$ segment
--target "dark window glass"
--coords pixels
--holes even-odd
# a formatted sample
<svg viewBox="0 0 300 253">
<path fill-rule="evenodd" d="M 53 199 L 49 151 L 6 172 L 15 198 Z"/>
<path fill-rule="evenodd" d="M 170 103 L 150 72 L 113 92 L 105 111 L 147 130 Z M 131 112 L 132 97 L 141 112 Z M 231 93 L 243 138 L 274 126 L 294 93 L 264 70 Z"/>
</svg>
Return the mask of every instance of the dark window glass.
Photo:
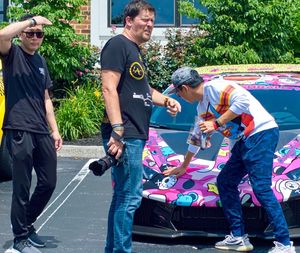
<svg viewBox="0 0 300 253">
<path fill-rule="evenodd" d="M 125 5 L 129 2 L 126 0 L 112 0 L 111 3 L 111 24 L 116 25 L 123 25 L 123 12 Z"/>
<path fill-rule="evenodd" d="M 298 90 L 260 89 L 254 90 L 249 89 L 249 91 L 264 107 L 275 119 L 281 130 L 300 129 L 300 110 L 298 109 L 300 106 L 300 100 L 298 99 L 300 95 L 300 91 Z M 152 113 L 151 121 L 151 125 L 159 127 L 162 127 L 179 130 L 189 130 L 193 124 L 195 119 L 197 103 L 192 104 L 188 103 L 181 98 L 176 96 L 175 94 L 168 94 L 169 88 L 165 92 L 169 96 L 179 101 L 182 107 L 182 111 L 175 117 L 170 116 L 165 109 L 164 107 L 154 106 Z"/>
<path fill-rule="evenodd" d="M 166 25 L 169 26 L 174 26 L 175 24 L 175 4 L 174 0 L 149 0 L 149 1 L 154 7 L 156 11 L 156 16 L 155 25 L 158 26 Z"/>
<path fill-rule="evenodd" d="M 0 0 L 0 22 L 7 21 L 6 18 L 6 11 L 8 4 L 8 0 Z"/>
<path fill-rule="evenodd" d="M 156 15 L 155 26 L 177 26 L 184 25 L 197 24 L 199 20 L 189 18 L 185 16 L 181 17 L 176 6 L 176 0 L 147 0 L 152 4 L 156 10 Z M 109 26 L 113 25 L 122 26 L 123 24 L 123 12 L 124 8 L 128 2 L 128 0 L 109 0 Z M 199 0 L 189 0 L 194 2 L 196 8 L 200 8 L 203 11 L 205 11 L 204 7 L 200 5 Z"/>
</svg>

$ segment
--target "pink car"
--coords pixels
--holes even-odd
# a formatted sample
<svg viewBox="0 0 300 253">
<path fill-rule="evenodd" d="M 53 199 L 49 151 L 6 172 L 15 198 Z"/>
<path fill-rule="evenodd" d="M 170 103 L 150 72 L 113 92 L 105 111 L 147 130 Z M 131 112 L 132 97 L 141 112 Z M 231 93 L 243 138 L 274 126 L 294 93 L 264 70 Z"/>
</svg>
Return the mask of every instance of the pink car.
<svg viewBox="0 0 300 253">
<path fill-rule="evenodd" d="M 152 126 L 150 130 L 149 139 L 144 150 L 143 158 L 144 170 L 144 187 L 142 204 L 135 214 L 134 234 L 165 237 L 194 236 L 222 236 L 229 233 L 229 227 L 223 214 L 216 182 L 216 178 L 229 157 L 229 140 L 217 133 L 212 136 L 212 147 L 206 150 L 200 151 L 191 163 L 186 173 L 177 179 L 173 176 L 163 176 L 161 172 L 168 166 L 177 166 L 182 162 L 187 149 L 186 141 L 196 115 L 196 104 L 189 104 L 172 94 L 182 104 L 183 110 L 178 116 L 174 118 L 168 115 L 165 109 L 160 107 L 154 107 L 151 122 Z M 274 158 L 273 181 L 272 188 L 278 200 L 282 205 L 290 230 L 291 237 L 300 237 L 300 97 L 300 65 L 232 65 L 207 67 L 197 69 L 206 81 L 213 79 L 219 79 L 234 80 L 251 92 L 274 117 L 280 128 L 280 138 Z M 244 210 L 246 229 L 250 236 L 270 238 L 272 229 L 269 225 L 266 215 L 252 191 L 247 175 L 239 184 L 240 197 Z M 168 93 L 169 87 L 164 93 Z"/>
</svg>

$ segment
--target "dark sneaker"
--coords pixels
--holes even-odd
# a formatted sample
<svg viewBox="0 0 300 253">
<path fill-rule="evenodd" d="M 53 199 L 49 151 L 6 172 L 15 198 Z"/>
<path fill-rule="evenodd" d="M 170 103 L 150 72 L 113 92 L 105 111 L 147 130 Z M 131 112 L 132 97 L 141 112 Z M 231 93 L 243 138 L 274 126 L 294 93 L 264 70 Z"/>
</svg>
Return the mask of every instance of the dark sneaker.
<svg viewBox="0 0 300 253">
<path fill-rule="evenodd" d="M 32 246 L 28 240 L 24 239 L 19 241 L 14 242 L 14 243 L 13 247 L 4 252 L 8 253 L 41 253 L 41 251 L 36 248 L 37 247 Z"/>
<path fill-rule="evenodd" d="M 275 247 L 274 247 L 269 251 L 267 252 L 270 253 L 296 253 L 295 248 L 293 245 L 293 242 L 291 242 L 291 245 L 286 246 L 276 241 L 274 241 Z"/>
<path fill-rule="evenodd" d="M 226 235 L 225 239 L 222 241 L 218 242 L 215 244 L 215 248 L 223 250 L 230 250 L 242 252 L 252 251 L 253 250 L 253 246 L 250 242 L 248 236 L 246 235 L 240 237 L 236 237 L 231 234 L 230 235 Z"/>
<path fill-rule="evenodd" d="M 29 242 L 34 246 L 38 248 L 42 248 L 45 247 L 45 242 L 41 240 L 41 239 L 38 235 L 34 229 L 33 230 L 29 232 L 28 239 Z"/>
</svg>

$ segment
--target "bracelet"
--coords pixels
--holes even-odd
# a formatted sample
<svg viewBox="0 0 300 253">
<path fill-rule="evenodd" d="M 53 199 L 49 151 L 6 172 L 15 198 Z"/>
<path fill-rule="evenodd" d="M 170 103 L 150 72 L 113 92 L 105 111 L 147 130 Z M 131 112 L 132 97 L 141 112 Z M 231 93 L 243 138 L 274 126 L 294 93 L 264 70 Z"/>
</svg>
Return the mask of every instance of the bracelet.
<svg viewBox="0 0 300 253">
<path fill-rule="evenodd" d="M 111 133 L 111 137 L 112 137 L 116 140 L 120 142 L 124 145 L 125 143 L 124 138 L 117 133 L 113 130 Z"/>
<path fill-rule="evenodd" d="M 215 121 L 218 128 L 222 126 L 217 118 Z"/>
<path fill-rule="evenodd" d="M 124 128 L 123 123 L 115 123 L 117 124 L 113 124 L 111 125 L 113 129 L 121 127 Z"/>
<path fill-rule="evenodd" d="M 221 128 L 221 125 L 219 121 L 217 120 L 219 119 L 217 119 L 213 121 L 214 129 L 217 130 L 220 126 Z"/>
<path fill-rule="evenodd" d="M 218 125 L 217 125 L 216 121 L 213 121 L 213 126 L 215 131 L 216 130 L 218 129 Z"/>
<path fill-rule="evenodd" d="M 37 23 L 35 19 L 33 17 L 30 21 L 30 27 L 33 27 L 37 25 Z"/>
<path fill-rule="evenodd" d="M 124 131 L 124 127 L 122 126 L 117 126 L 119 127 L 115 127 L 114 126 L 113 131 Z"/>
<path fill-rule="evenodd" d="M 167 107 L 168 107 L 169 99 L 169 97 L 166 97 L 164 101 L 164 106 Z"/>
</svg>

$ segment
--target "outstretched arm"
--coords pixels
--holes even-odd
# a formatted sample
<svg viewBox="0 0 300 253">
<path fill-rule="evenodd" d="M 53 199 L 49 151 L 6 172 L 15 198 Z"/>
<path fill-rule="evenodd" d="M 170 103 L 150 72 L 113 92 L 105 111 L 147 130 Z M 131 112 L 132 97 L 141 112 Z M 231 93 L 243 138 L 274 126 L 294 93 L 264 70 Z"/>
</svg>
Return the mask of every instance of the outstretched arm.
<svg viewBox="0 0 300 253">
<path fill-rule="evenodd" d="M 168 169 L 164 171 L 163 170 L 163 174 L 166 176 L 171 175 L 176 175 L 177 178 L 186 173 L 186 170 L 190 163 L 192 159 L 195 154 L 195 153 L 188 151 L 187 152 L 184 159 L 183 163 L 178 167 L 168 167 Z"/>
<path fill-rule="evenodd" d="M 164 95 L 156 90 L 152 88 L 151 89 L 152 100 L 155 105 L 164 106 L 167 108 L 168 114 L 169 112 L 172 116 L 176 116 L 177 113 L 181 111 L 181 107 L 180 103 L 176 100 L 174 99 Z"/>
</svg>

